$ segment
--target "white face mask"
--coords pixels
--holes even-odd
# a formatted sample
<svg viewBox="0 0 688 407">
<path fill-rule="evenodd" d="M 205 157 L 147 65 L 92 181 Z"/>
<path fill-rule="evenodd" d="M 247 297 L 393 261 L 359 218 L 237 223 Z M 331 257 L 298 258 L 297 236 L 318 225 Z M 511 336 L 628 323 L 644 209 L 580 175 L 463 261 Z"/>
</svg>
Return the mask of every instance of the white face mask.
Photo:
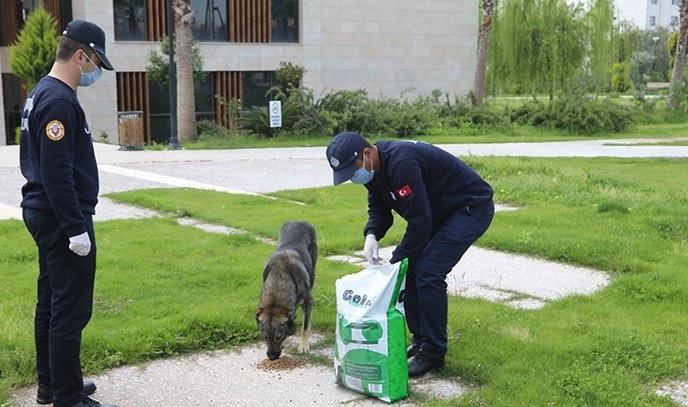
<svg viewBox="0 0 688 407">
<path fill-rule="evenodd" d="M 85 54 L 84 54 L 90 63 L 94 65 L 94 70 L 88 73 L 84 73 L 80 65 L 79 66 L 80 72 L 81 70 L 81 75 L 80 79 L 79 86 L 89 86 L 95 83 L 102 75 L 102 70 L 99 66 L 95 65 L 91 59 Z"/>
<path fill-rule="evenodd" d="M 366 157 L 364 154 L 363 159 L 363 166 L 355 171 L 354 175 L 351 179 L 351 182 L 357 184 L 366 184 L 371 181 L 374 177 L 374 170 L 371 164 L 371 169 L 370 171 L 366 169 Z M 371 162 L 372 165 L 372 159 Z"/>
</svg>

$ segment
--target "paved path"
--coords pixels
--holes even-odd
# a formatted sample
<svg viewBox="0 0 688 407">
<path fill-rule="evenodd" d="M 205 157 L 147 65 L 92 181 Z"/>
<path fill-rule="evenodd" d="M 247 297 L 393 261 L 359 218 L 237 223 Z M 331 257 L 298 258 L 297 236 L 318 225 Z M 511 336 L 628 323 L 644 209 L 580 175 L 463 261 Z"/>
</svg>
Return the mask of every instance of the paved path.
<svg viewBox="0 0 688 407">
<path fill-rule="evenodd" d="M 287 405 L 350 406 L 375 406 L 387 404 L 334 386 L 332 368 L 315 365 L 306 365 L 290 371 L 264 371 L 257 367 L 265 359 L 263 346 L 259 344 L 240 349 L 196 354 L 114 369 L 94 378 L 100 387 L 95 396 L 105 402 L 117 402 L 120 407 L 139 407 L 151 405 L 173 405 L 177 407 L 204 405 L 281 406 Z M 325 160 L 324 147 L 223 150 L 121 151 L 117 146 L 95 143 L 101 181 L 101 194 L 125 190 L 162 187 L 190 187 L 238 193 L 261 194 L 280 190 L 330 186 L 332 179 L 331 171 Z M 536 259 L 491 251 L 473 247 L 448 277 L 449 290 L 452 294 L 479 297 L 501 302 L 517 308 L 538 308 L 569 294 L 590 294 L 609 282 L 605 273 Z M 568 142 L 440 145 L 456 155 L 542 156 L 593 157 L 604 156 L 627 157 L 688 157 L 688 147 L 652 146 L 636 146 L 646 140 L 588 140 Z M 0 219 L 20 218 L 20 190 L 23 180 L 18 168 L 18 147 L 8 146 L 0 149 Z M 434 397 L 452 397 L 467 391 L 461 383 L 430 377 L 411 381 L 411 390 Z M 94 220 L 156 216 L 154 212 L 115 203 L 102 196 Z M 17 391 L 12 401 L 14 407 L 35 406 L 35 387 Z M 340 260 L 362 264 L 360 253 L 353 253 Z M 198 224 L 197 227 L 225 234 L 220 226 Z M 331 346 L 322 343 L 319 351 L 331 358 Z M 383 248 L 381 255 L 388 255 L 392 248 Z M 412 405 L 407 400 L 396 405 Z"/>
</svg>

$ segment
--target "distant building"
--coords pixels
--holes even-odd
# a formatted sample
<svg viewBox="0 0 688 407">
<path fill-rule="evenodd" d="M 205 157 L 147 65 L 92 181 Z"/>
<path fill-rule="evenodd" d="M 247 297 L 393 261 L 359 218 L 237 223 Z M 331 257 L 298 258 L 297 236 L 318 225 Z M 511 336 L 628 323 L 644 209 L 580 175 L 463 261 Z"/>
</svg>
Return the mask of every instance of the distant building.
<svg viewBox="0 0 688 407">
<path fill-rule="evenodd" d="M 678 29 L 679 17 L 679 4 L 681 0 L 615 0 L 615 4 L 617 8 L 618 18 L 633 23 L 637 28 L 650 30 L 662 27 L 673 29 Z"/>
</svg>

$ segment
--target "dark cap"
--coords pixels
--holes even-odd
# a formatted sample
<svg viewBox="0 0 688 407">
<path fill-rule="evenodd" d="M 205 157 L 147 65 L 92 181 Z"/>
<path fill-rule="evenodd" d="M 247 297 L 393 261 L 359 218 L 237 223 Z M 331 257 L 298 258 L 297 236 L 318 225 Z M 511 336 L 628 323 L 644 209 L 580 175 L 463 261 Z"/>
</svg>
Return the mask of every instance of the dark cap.
<svg viewBox="0 0 688 407">
<path fill-rule="evenodd" d="M 326 154 L 329 165 L 334 170 L 333 177 L 334 185 L 338 185 L 351 179 L 356 171 L 356 167 L 355 163 L 358 156 L 363 150 L 365 146 L 364 138 L 359 134 L 355 132 L 344 132 L 336 135 L 330 142 L 326 150 Z"/>
<path fill-rule="evenodd" d="M 113 70 L 113 67 L 105 53 L 105 33 L 100 27 L 93 23 L 83 20 L 72 20 L 66 27 L 62 33 L 62 35 L 81 43 L 92 48 L 98 56 L 101 62 L 101 66 L 108 70 Z"/>
</svg>

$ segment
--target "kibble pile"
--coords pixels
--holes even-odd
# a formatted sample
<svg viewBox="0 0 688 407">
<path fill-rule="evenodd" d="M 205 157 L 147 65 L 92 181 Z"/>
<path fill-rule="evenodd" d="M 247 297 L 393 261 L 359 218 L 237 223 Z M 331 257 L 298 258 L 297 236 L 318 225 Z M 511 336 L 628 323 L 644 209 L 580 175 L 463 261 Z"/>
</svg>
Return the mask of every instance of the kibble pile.
<svg viewBox="0 0 688 407">
<path fill-rule="evenodd" d="M 287 356 L 283 356 L 275 360 L 264 359 L 257 366 L 258 368 L 266 371 L 277 370 L 292 370 L 305 364 L 303 360 L 298 359 Z"/>
</svg>

